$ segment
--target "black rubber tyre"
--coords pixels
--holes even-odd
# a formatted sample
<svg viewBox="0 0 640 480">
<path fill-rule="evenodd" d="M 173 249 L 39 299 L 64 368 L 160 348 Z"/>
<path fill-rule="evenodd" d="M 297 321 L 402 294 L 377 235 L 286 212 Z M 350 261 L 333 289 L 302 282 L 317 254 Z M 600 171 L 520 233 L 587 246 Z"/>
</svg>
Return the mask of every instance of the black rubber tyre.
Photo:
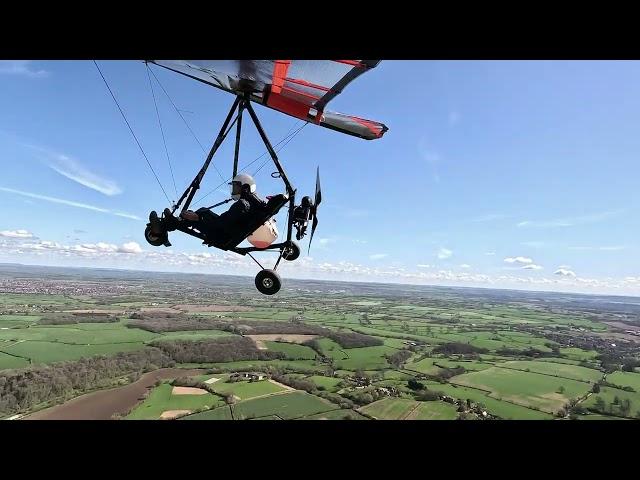
<svg viewBox="0 0 640 480">
<path fill-rule="evenodd" d="M 166 233 L 162 235 L 157 236 L 151 232 L 151 226 L 147 226 L 144 233 L 146 241 L 153 246 L 163 246 L 168 239 L 168 237 Z"/>
<path fill-rule="evenodd" d="M 284 251 L 283 252 L 282 258 L 288 261 L 293 261 L 299 258 L 301 251 L 297 243 L 293 241 L 291 241 L 291 245 L 289 247 L 285 247 Z"/>
<path fill-rule="evenodd" d="M 257 274 L 255 278 L 255 284 L 257 289 L 263 294 L 268 295 L 272 295 L 276 293 L 280 290 L 281 286 L 281 280 L 279 276 L 275 271 L 268 269 L 264 269 Z"/>
</svg>

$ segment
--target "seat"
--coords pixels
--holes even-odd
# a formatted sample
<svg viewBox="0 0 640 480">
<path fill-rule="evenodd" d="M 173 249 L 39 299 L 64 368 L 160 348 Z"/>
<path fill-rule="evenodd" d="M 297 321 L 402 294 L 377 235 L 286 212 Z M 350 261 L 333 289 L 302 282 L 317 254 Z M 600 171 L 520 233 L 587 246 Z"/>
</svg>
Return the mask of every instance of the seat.
<svg viewBox="0 0 640 480">
<path fill-rule="evenodd" d="M 266 204 L 264 210 L 253 218 L 251 223 L 249 223 L 241 230 L 229 237 L 216 239 L 208 245 L 224 250 L 229 250 L 235 248 L 259 227 L 272 217 L 278 213 L 279 211 L 289 200 L 288 196 L 284 194 L 278 194 L 270 198 Z"/>
</svg>

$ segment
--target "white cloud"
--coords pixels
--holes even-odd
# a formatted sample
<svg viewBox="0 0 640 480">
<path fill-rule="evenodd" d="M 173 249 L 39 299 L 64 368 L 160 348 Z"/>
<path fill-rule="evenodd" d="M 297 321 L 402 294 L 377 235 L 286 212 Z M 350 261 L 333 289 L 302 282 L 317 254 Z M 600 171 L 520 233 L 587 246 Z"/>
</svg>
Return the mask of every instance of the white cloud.
<svg viewBox="0 0 640 480">
<path fill-rule="evenodd" d="M 416 266 L 419 268 L 431 268 L 431 265 L 425 264 L 417 264 Z"/>
<path fill-rule="evenodd" d="M 26 145 L 26 146 L 39 152 L 42 160 L 47 166 L 61 175 L 89 188 L 108 196 L 119 195 L 123 190 L 112 180 L 104 178 L 89 170 L 77 160 L 66 155 L 54 152 L 44 148 L 32 145 Z"/>
<path fill-rule="evenodd" d="M 467 264 L 462 264 L 461 263 L 460 268 L 467 269 L 471 268 L 471 266 Z"/>
<path fill-rule="evenodd" d="M 497 254 L 494 252 L 486 252 L 485 255 L 488 256 L 494 256 Z"/>
<path fill-rule="evenodd" d="M 0 236 L 2 237 L 15 238 L 32 238 L 35 236 L 34 235 L 26 230 L 22 229 L 18 230 L 13 230 L 15 231 L 8 230 L 0 231 Z"/>
<path fill-rule="evenodd" d="M 587 215 L 567 218 L 542 221 L 531 221 L 529 220 L 523 221 L 517 224 L 518 227 L 551 228 L 556 227 L 567 227 L 584 224 L 594 223 L 602 221 L 621 214 L 624 210 L 617 210 L 613 211 L 610 211 Z"/>
<path fill-rule="evenodd" d="M 45 77 L 50 73 L 42 69 L 32 69 L 32 61 L 28 60 L 0 60 L 0 74 L 16 75 L 30 77 L 32 78 Z"/>
<path fill-rule="evenodd" d="M 0 191 L 11 193 L 50 202 L 89 210 L 135 220 L 143 220 L 139 217 L 132 214 L 114 211 L 107 209 L 69 200 L 56 198 L 28 192 L 2 187 L 0 187 Z"/>
<path fill-rule="evenodd" d="M 450 258 L 453 254 L 454 253 L 450 250 L 446 248 L 440 248 L 437 254 L 437 257 L 440 259 L 446 259 Z"/>
<path fill-rule="evenodd" d="M 117 251 L 122 253 L 126 253 L 137 254 L 142 253 L 142 250 L 139 244 L 135 242 L 128 242 L 119 247 Z"/>
<path fill-rule="evenodd" d="M 559 268 L 558 270 L 554 271 L 554 274 L 557 275 L 571 277 L 576 277 L 576 274 L 571 270 L 564 268 Z"/>
<path fill-rule="evenodd" d="M 383 253 L 379 253 L 377 254 L 373 254 L 368 257 L 373 260 L 377 260 L 385 258 L 389 255 L 384 253 Z"/>
<path fill-rule="evenodd" d="M 504 262 L 509 263 L 531 264 L 532 264 L 533 260 L 531 258 L 519 256 L 517 257 L 508 257 L 504 259 Z"/>
<path fill-rule="evenodd" d="M 543 269 L 543 267 L 535 264 L 527 264 L 522 267 L 522 269 L 539 270 Z"/>
</svg>

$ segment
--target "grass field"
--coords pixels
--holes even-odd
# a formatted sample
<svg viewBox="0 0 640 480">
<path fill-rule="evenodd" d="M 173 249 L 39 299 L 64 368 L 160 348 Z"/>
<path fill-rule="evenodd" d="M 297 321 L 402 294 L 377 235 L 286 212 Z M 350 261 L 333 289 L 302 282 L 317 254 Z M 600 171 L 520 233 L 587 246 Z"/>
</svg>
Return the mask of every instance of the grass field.
<svg viewBox="0 0 640 480">
<path fill-rule="evenodd" d="M 21 368 L 29 365 L 28 360 L 9 355 L 0 351 L 0 370 L 5 369 Z M 0 350 L 2 347 L 2 343 L 0 343 Z"/>
<path fill-rule="evenodd" d="M 619 406 L 614 405 L 615 397 L 618 397 L 621 402 L 627 400 L 630 402 L 630 411 L 628 415 L 624 415 L 632 418 L 637 416 L 640 411 L 640 392 L 628 392 L 616 388 L 606 387 L 601 387 L 600 392 L 596 394 L 592 394 L 583 404 L 584 407 L 591 408 L 595 408 L 596 402 L 598 398 L 602 398 L 605 403 L 605 411 L 601 412 L 606 414 L 611 413 L 618 415 L 622 413 Z"/>
<path fill-rule="evenodd" d="M 633 388 L 636 392 L 640 392 L 640 373 L 624 372 L 614 372 L 614 373 L 607 375 L 607 382 L 608 382 L 621 387 L 625 387 L 625 386 Z"/>
<path fill-rule="evenodd" d="M 550 419 L 554 417 L 550 414 L 490 397 L 486 393 L 476 389 L 445 384 L 443 385 L 434 385 L 429 387 L 430 390 L 439 391 L 454 398 L 465 400 L 469 399 L 473 402 L 480 403 L 485 407 L 487 412 L 502 419 L 518 419 L 527 420 Z"/>
<path fill-rule="evenodd" d="M 160 341 L 175 340 L 199 340 L 218 337 L 225 336 L 229 336 L 233 335 L 232 333 L 218 330 L 201 330 L 197 331 L 184 331 L 168 332 L 155 337 L 154 340 Z"/>
<path fill-rule="evenodd" d="M 510 361 L 497 365 L 502 368 L 509 368 L 528 371 L 588 382 L 592 383 L 602 379 L 603 373 L 597 370 L 579 366 L 547 362 L 529 361 Z"/>
<path fill-rule="evenodd" d="M 591 388 L 590 384 L 569 379 L 552 377 L 545 375 L 501 368 L 494 367 L 481 371 L 460 375 L 452 378 L 450 383 L 476 388 L 490 392 L 490 396 L 499 399 L 503 399 L 521 405 L 535 408 L 548 413 L 555 413 L 571 399 L 580 397 L 586 394 Z M 558 392 L 560 388 L 564 389 L 563 393 Z"/>
<path fill-rule="evenodd" d="M 289 359 L 299 359 L 303 360 L 308 359 L 312 360 L 317 356 L 316 352 L 308 346 L 292 343 L 269 341 L 265 341 L 264 343 L 268 350 L 284 353 Z"/>
<path fill-rule="evenodd" d="M 595 351 L 586 351 L 579 348 L 561 348 L 560 351 L 562 355 L 574 360 L 591 360 L 595 359 L 599 354 Z"/>
<path fill-rule="evenodd" d="M 306 379 L 311 381 L 317 385 L 318 387 L 322 386 L 328 391 L 333 391 L 337 390 L 337 385 L 343 381 L 341 378 L 321 376 L 315 375 L 317 376 L 313 376 L 306 378 Z"/>
<path fill-rule="evenodd" d="M 91 324 L 62 325 L 58 326 L 33 326 L 29 328 L 17 328 L 6 330 L 0 330 L 0 340 L 12 340 L 60 342 L 72 344 L 110 344 L 130 342 L 143 342 L 155 339 L 158 335 L 144 330 L 128 328 L 121 323 L 95 323 Z"/>
<path fill-rule="evenodd" d="M 455 420 L 458 416 L 456 406 L 442 401 L 431 401 L 429 402 L 418 402 L 417 406 L 406 418 L 406 420 Z"/>
<path fill-rule="evenodd" d="M 227 383 L 224 377 L 211 385 L 212 390 L 218 393 L 231 393 L 243 400 L 245 400 L 264 395 L 271 394 L 285 390 L 284 388 L 266 380 L 251 382 L 246 381 Z"/>
<path fill-rule="evenodd" d="M 300 418 L 300 420 L 365 420 L 369 420 L 368 418 L 353 410 L 347 409 L 338 409 L 326 412 L 308 416 Z"/>
<path fill-rule="evenodd" d="M 386 420 L 398 420 L 402 419 L 410 413 L 420 403 L 414 400 L 397 398 L 384 398 L 360 408 L 359 410 L 377 419 Z"/>
<path fill-rule="evenodd" d="M 295 392 L 250 400 L 233 405 L 233 415 L 235 419 L 244 419 L 252 417 L 256 418 L 271 415 L 276 415 L 283 419 L 294 419 L 332 410 L 337 410 L 339 407 L 318 397 L 302 392 Z"/>
<path fill-rule="evenodd" d="M 49 363 L 70 360 L 76 360 L 84 357 L 88 357 L 98 355 L 112 355 L 119 352 L 133 351 L 144 348 L 145 344 L 141 342 L 111 344 L 95 345 L 79 345 L 42 341 L 24 341 L 19 343 L 15 343 L 8 347 L 0 347 L 1 350 L 24 358 L 30 358 L 34 364 L 43 363 Z"/>
<path fill-rule="evenodd" d="M 181 420 L 233 420 L 231 413 L 230 407 L 225 405 L 212 410 L 191 415 L 181 418 Z"/>
<path fill-rule="evenodd" d="M 149 396 L 130 413 L 126 418 L 134 420 L 149 419 L 159 419 L 163 412 L 173 410 L 195 410 L 201 408 L 212 408 L 224 404 L 220 397 L 208 393 L 201 395 L 172 395 L 173 386 L 167 383 L 165 383 L 152 390 Z"/>
<path fill-rule="evenodd" d="M 0 328 L 4 329 L 7 328 L 19 327 L 26 326 L 31 324 L 35 324 L 42 317 L 33 315 L 0 315 Z"/>
<path fill-rule="evenodd" d="M 335 358 L 337 367 L 346 370 L 377 370 L 387 368 L 389 365 L 384 355 L 390 355 L 398 351 L 393 348 L 385 346 L 374 346 L 368 347 L 345 349 L 342 350 L 347 357 L 341 355 L 342 359 Z"/>
<path fill-rule="evenodd" d="M 444 359 L 430 358 L 428 357 L 414 363 L 409 363 L 405 364 L 405 370 L 409 370 L 418 372 L 430 375 L 437 375 L 442 369 L 434 364 L 436 361 Z"/>
</svg>

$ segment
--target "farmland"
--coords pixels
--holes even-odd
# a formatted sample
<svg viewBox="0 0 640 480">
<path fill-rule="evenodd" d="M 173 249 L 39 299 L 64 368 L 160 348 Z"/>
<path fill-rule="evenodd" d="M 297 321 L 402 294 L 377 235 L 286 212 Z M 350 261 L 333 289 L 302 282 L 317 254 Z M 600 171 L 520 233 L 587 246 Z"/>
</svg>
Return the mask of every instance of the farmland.
<svg viewBox="0 0 640 480">
<path fill-rule="evenodd" d="M 625 419 L 640 418 L 640 337 L 631 328 L 640 324 L 637 301 L 577 295 L 411 286 L 290 281 L 276 297 L 262 297 L 245 278 L 108 271 L 0 266 L 0 386 L 0 418 L 19 415 L 53 419 L 59 410 L 72 419 L 74 408 L 90 416 L 92 399 L 100 399 L 100 418 L 153 419 L 378 420 Z M 170 370 L 172 375 L 136 384 L 148 374 Z M 117 399 L 121 390 L 127 401 L 109 401 L 100 398 Z"/>
</svg>

